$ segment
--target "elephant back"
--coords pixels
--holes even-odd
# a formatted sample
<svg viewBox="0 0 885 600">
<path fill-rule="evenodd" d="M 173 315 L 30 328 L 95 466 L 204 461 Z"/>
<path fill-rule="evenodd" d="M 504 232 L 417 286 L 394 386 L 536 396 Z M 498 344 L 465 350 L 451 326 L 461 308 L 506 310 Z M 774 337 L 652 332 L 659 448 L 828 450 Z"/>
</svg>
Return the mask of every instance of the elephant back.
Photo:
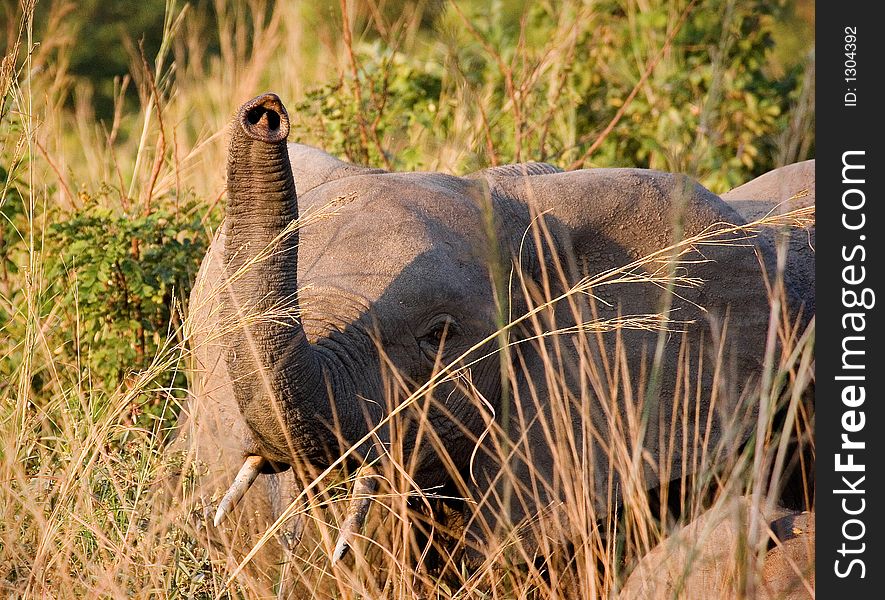
<svg viewBox="0 0 885 600">
<path fill-rule="evenodd" d="M 723 199 L 749 222 L 759 219 L 770 213 L 790 211 L 815 205 L 815 160 L 810 160 L 783 167 L 760 176 L 722 195 Z M 804 321 L 808 321 L 815 313 L 815 224 L 806 227 L 793 229 L 790 233 L 788 253 L 784 276 L 788 288 L 793 290 L 794 312 L 802 311 Z M 776 230 L 766 229 L 759 233 L 768 243 L 775 244 Z"/>
</svg>

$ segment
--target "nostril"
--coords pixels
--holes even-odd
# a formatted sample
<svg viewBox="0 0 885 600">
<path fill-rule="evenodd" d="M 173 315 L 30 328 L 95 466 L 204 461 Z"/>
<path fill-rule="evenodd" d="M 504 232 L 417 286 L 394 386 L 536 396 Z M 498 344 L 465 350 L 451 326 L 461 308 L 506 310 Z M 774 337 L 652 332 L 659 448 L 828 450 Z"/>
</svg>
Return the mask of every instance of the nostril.
<svg viewBox="0 0 885 600">
<path fill-rule="evenodd" d="M 256 125 L 260 121 L 261 117 L 266 111 L 265 107 L 259 106 L 248 111 L 246 116 L 247 120 L 250 125 Z M 277 121 L 279 120 L 277 115 Z"/>
<path fill-rule="evenodd" d="M 246 118 L 250 125 L 255 126 L 261 121 L 262 117 L 266 117 L 266 125 L 269 131 L 275 131 L 280 128 L 281 120 L 279 113 L 271 109 L 268 109 L 263 106 L 259 106 L 247 111 Z"/>
<path fill-rule="evenodd" d="M 267 115 L 267 125 L 270 131 L 274 131 L 278 130 L 280 126 L 280 116 L 277 112 L 268 110 L 266 113 Z"/>
</svg>

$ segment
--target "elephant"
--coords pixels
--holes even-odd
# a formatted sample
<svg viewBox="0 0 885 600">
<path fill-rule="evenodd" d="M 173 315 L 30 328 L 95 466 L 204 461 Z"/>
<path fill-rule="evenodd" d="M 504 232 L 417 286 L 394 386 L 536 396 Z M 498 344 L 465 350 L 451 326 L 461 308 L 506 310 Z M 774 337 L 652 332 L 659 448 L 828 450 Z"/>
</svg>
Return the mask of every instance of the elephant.
<svg viewBox="0 0 885 600">
<path fill-rule="evenodd" d="M 686 599 L 729 598 L 745 597 L 739 591 L 744 588 L 749 557 L 754 558 L 753 549 L 747 544 L 760 541 L 765 544 L 756 597 L 775 600 L 809 600 L 814 598 L 815 534 L 815 513 L 792 511 L 776 506 L 760 520 L 756 540 L 750 540 L 746 530 L 754 504 L 750 496 L 725 499 L 665 539 L 640 560 L 627 579 L 618 596 L 619 600 L 633 600 L 677 597 Z"/>
<path fill-rule="evenodd" d="M 807 160 L 786 166 L 761 176 L 724 194 L 722 198 L 748 221 L 755 220 L 777 207 L 787 211 L 815 205 L 815 160 Z M 802 295 L 803 309 L 807 315 L 815 315 L 815 298 L 813 292 L 815 285 L 815 276 L 813 254 L 815 242 L 815 227 L 810 227 L 792 230 L 789 241 L 790 246 L 784 275 L 788 286 L 805 291 Z M 759 234 L 773 244 L 773 231 L 767 229 Z"/>
<path fill-rule="evenodd" d="M 372 470 L 397 457 L 417 490 L 443 489 L 466 500 L 462 544 L 477 551 L 498 532 L 553 514 L 547 532 L 567 530 L 550 507 L 579 496 L 604 512 L 631 486 L 645 490 L 714 464 L 747 440 L 769 327 L 769 294 L 760 268 L 775 269 L 774 239 L 748 237 L 741 214 L 721 198 L 683 175 L 631 168 L 597 168 L 566 172 L 542 162 L 492 167 L 464 177 L 428 172 L 393 172 L 347 163 L 313 147 L 288 142 L 289 117 L 280 97 L 267 92 L 241 105 L 231 127 L 225 220 L 203 262 L 188 305 L 189 342 L 192 349 L 191 396 L 181 415 L 176 446 L 203 464 L 210 507 L 236 478 L 216 515 L 233 539 L 265 530 L 315 477 L 337 467 Z M 786 282 L 784 296 L 794 316 L 813 304 L 812 253 L 802 248 L 795 261 L 806 269 Z M 290 523 L 281 529 L 284 548 L 298 542 L 301 526 Z M 674 402 L 674 389 L 698 393 L 698 403 Z M 350 528 L 362 525 L 365 507 L 356 506 Z M 569 479 L 563 462 L 588 475 Z M 556 445 L 564 435 L 572 450 Z"/>
</svg>

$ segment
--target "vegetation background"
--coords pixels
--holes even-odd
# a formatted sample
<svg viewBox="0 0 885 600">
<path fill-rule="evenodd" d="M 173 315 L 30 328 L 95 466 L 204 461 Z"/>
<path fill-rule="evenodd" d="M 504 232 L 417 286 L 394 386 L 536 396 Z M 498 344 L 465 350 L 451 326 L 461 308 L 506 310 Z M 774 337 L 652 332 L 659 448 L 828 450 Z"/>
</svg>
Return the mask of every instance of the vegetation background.
<svg viewBox="0 0 885 600">
<path fill-rule="evenodd" d="M 75 596 L 97 589 L 114 596 L 151 589 L 165 595 L 206 593 L 207 558 L 171 531 L 166 554 L 143 542 L 147 491 L 154 480 L 186 388 L 182 326 L 191 284 L 223 210 L 227 123 L 238 105 L 261 91 L 274 90 L 287 102 L 293 119 L 292 138 L 356 162 L 398 170 L 440 170 L 461 174 L 491 165 L 539 159 L 564 168 L 634 166 L 689 173 L 719 193 L 779 166 L 814 156 L 814 11 L 810 0 L 576 0 L 521 2 L 512 0 L 282 2 L 210 0 L 63 1 L 4 0 L 0 6 L 0 347 L 0 594 Z"/>
</svg>

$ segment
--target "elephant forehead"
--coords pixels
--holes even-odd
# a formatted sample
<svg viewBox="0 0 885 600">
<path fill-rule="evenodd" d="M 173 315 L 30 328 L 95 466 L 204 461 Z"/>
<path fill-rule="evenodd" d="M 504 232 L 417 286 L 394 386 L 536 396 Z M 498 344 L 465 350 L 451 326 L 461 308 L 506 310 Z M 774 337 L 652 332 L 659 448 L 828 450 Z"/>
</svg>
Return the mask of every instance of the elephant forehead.
<svg viewBox="0 0 885 600">
<path fill-rule="evenodd" d="M 373 301 L 395 286 L 414 288 L 418 283 L 452 279 L 473 279 L 486 270 L 490 244 L 484 230 L 482 210 L 474 195 L 476 191 L 466 180 L 437 174 L 386 174 L 354 177 L 324 185 L 310 192 L 305 199 L 310 209 L 305 213 L 298 251 L 300 276 L 303 281 L 341 285 Z"/>
<path fill-rule="evenodd" d="M 319 253 L 305 252 L 299 253 L 299 279 L 302 283 L 323 286 L 336 286 L 352 291 L 373 302 L 383 293 L 398 290 L 402 293 L 416 287 L 441 287 L 444 282 L 455 280 L 468 282 L 480 279 L 488 270 L 484 262 L 469 254 L 448 244 L 429 244 L 421 250 L 421 245 L 414 245 L 402 253 L 393 252 L 386 243 L 375 247 L 369 245 L 346 246 L 332 244 L 324 245 Z M 311 245 L 305 244 L 305 249 Z"/>
<path fill-rule="evenodd" d="M 394 246 L 407 250 L 409 245 L 421 242 L 431 243 L 455 232 L 462 238 L 474 238 L 472 244 L 480 243 L 483 236 L 484 208 L 491 205 L 486 201 L 485 190 L 475 181 L 437 173 L 384 173 L 348 177 L 323 184 L 299 198 L 310 235 L 320 238 L 347 235 L 355 239 L 363 237 L 372 238 L 385 234 Z"/>
</svg>

